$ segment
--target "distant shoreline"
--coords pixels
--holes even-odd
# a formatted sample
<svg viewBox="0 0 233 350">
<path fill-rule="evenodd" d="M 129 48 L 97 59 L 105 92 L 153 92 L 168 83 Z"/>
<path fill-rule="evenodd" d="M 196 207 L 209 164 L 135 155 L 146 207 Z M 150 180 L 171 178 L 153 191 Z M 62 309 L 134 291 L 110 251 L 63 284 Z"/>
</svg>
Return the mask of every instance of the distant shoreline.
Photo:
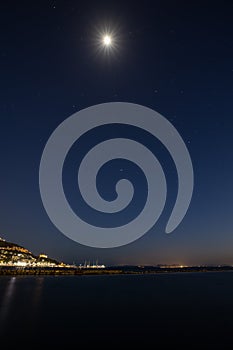
<svg viewBox="0 0 233 350">
<path fill-rule="evenodd" d="M 139 275 L 152 274 L 180 273 L 199 272 L 216 272 L 233 271 L 233 266 L 206 266 L 178 267 L 149 267 L 127 266 L 114 266 L 102 268 L 84 268 L 68 267 L 64 268 L 58 267 L 14 267 L 0 266 L 0 276 L 15 276 L 26 275 L 30 276 L 45 275 L 73 275 L 77 276 L 94 275 L 130 275 L 135 274 Z"/>
</svg>

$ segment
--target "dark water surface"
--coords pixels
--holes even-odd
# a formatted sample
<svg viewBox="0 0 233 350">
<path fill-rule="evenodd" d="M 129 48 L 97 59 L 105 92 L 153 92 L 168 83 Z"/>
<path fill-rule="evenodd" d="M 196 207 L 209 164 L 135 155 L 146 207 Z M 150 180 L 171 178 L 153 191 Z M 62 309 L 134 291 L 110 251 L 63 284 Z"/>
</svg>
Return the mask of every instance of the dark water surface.
<svg viewBox="0 0 233 350">
<path fill-rule="evenodd" d="M 111 347 L 117 345 L 124 347 L 124 341 L 131 342 L 134 346 L 142 344 L 161 349 L 161 344 L 175 346 L 179 345 L 194 346 L 203 345 L 211 350 L 215 345 L 219 349 L 230 348 L 233 341 L 233 272 L 204 272 L 202 273 L 189 273 L 142 275 L 71 276 L 0 276 L 0 331 L 1 339 L 8 339 L 13 343 L 30 341 L 32 345 L 52 346 L 59 345 L 71 345 L 76 348 L 89 345 L 94 346 L 106 343 Z"/>
</svg>

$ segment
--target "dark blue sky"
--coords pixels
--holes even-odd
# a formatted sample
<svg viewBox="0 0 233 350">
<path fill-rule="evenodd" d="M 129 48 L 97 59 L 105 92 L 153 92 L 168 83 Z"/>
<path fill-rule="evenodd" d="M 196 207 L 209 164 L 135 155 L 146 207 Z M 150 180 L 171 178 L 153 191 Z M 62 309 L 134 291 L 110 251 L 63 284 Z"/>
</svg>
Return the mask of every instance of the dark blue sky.
<svg viewBox="0 0 233 350">
<path fill-rule="evenodd" d="M 192 264 L 233 264 L 233 223 L 232 216 L 233 174 L 232 139 L 233 118 L 233 5 L 227 1 L 213 3 L 212 1 L 145 1 L 138 4 L 133 1 L 108 2 L 48 1 L 41 4 L 28 1 L 1 4 L 0 18 L 1 32 L 0 58 L 1 62 L 1 118 L 0 155 L 1 159 L 0 192 L 0 236 L 23 245 L 35 253 L 45 252 L 52 257 L 68 262 L 81 263 L 85 260 L 98 261 L 107 264 L 148 264 L 169 263 Z M 114 101 L 131 102 L 152 108 L 168 119 L 179 132 L 188 147 L 193 163 L 195 183 L 192 201 L 184 220 L 171 235 L 165 235 L 165 228 L 176 191 L 176 174 L 161 146 L 154 144 L 167 177 L 170 197 L 164 211 L 156 225 L 143 237 L 131 244 L 117 248 L 107 249 L 88 248 L 70 240 L 51 223 L 41 202 L 38 175 L 41 155 L 48 138 L 60 123 L 77 111 L 96 104 Z M 98 33 L 108 27 L 116 33 L 117 49 L 108 55 L 98 47 Z M 75 160 L 74 154 L 70 154 L 66 165 L 65 186 L 71 202 L 75 205 L 75 197 L 71 186 L 74 179 L 71 160 Z M 139 209 L 132 206 L 128 219 Z M 109 176 L 119 170 L 116 163 Z M 141 183 L 140 177 L 135 181 Z"/>
</svg>

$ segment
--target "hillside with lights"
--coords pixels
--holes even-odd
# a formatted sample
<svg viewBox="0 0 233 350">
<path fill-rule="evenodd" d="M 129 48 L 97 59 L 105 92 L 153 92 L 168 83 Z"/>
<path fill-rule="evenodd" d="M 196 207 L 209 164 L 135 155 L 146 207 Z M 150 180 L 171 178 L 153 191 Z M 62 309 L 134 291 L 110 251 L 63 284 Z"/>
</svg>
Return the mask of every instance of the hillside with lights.
<svg viewBox="0 0 233 350">
<path fill-rule="evenodd" d="M 50 267 L 63 266 L 66 264 L 61 263 L 54 259 L 50 258 L 46 254 L 41 254 L 37 256 L 24 247 L 19 245 L 15 243 L 9 242 L 2 238 L 0 238 L 0 266 L 13 266 L 24 267 L 28 266 L 35 267 Z"/>
</svg>

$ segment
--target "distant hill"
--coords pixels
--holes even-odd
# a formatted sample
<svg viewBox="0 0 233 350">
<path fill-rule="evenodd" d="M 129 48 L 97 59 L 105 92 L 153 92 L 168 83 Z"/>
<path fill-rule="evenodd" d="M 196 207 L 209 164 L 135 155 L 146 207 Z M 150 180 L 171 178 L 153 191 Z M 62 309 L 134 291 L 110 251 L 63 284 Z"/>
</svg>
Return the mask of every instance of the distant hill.
<svg viewBox="0 0 233 350">
<path fill-rule="evenodd" d="M 34 254 L 24 247 L 12 242 L 7 241 L 2 238 L 0 238 L 0 265 L 5 265 L 28 266 L 56 266 L 61 265 L 61 263 L 54 259 L 48 257 L 47 255 L 43 254 L 38 255 L 38 256 Z"/>
</svg>

